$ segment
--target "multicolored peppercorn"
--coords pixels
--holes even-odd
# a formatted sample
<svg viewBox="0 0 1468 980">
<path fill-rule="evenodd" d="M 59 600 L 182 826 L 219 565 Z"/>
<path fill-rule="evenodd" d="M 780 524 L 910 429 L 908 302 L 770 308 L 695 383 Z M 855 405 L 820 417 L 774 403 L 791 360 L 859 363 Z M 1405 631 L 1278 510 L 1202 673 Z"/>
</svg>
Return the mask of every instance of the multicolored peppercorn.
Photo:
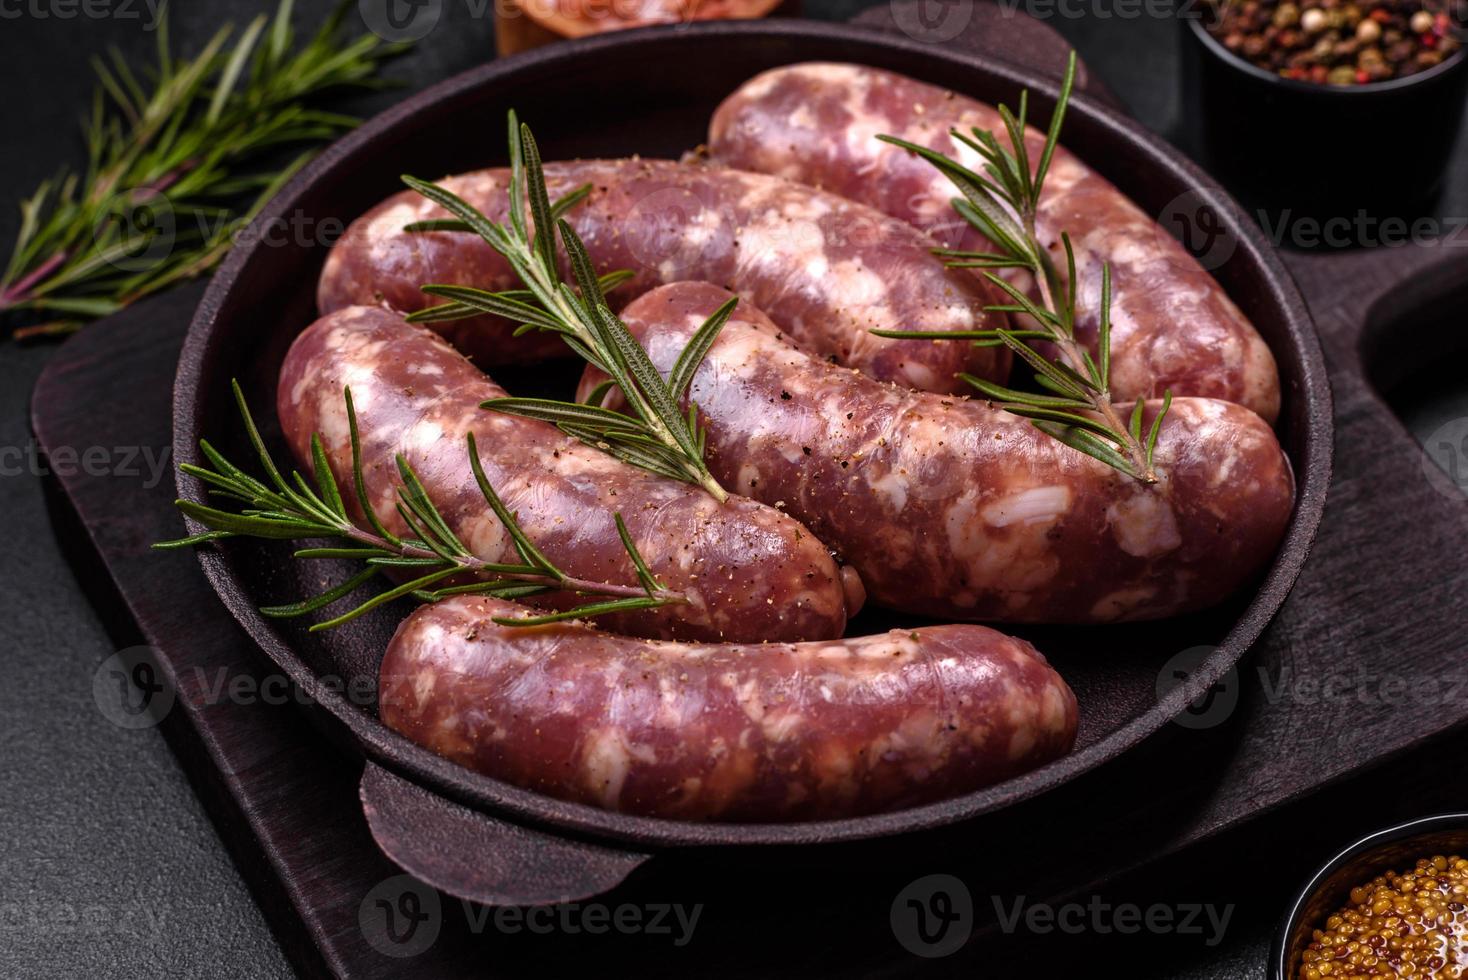
<svg viewBox="0 0 1468 980">
<path fill-rule="evenodd" d="M 1303 5 L 1292 0 L 1207 0 L 1213 15 L 1207 29 L 1231 51 L 1258 66 L 1286 78 L 1340 86 L 1359 85 L 1412 75 L 1436 66 L 1460 50 L 1466 30 L 1461 18 L 1462 0 L 1303 0 Z"/>
<path fill-rule="evenodd" d="M 1349 905 L 1329 917 L 1302 955 L 1298 980 L 1347 980 L 1351 978 L 1412 977 L 1422 980 L 1448 980 L 1468 976 L 1468 860 L 1453 855 L 1418 860 L 1414 869 L 1404 874 L 1390 872 L 1350 891 Z"/>
</svg>

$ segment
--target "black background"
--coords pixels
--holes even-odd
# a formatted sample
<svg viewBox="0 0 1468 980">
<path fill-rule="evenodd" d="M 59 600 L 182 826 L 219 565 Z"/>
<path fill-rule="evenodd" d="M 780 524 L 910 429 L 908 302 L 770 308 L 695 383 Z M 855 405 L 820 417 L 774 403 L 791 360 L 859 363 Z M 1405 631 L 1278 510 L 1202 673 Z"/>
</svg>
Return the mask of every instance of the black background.
<svg viewBox="0 0 1468 980">
<path fill-rule="evenodd" d="M 121 731 L 98 713 L 91 696 L 92 672 L 120 643 L 94 610 L 57 540 L 73 530 L 48 511 L 41 474 L 0 475 L 0 627 L 4 636 L 0 711 L 4 735 L 0 758 L 0 972 L 7 976 L 289 976 L 290 968 L 174 758 L 156 731 Z M 1137 976 L 1262 977 L 1264 946 L 1294 879 L 1275 875 L 1269 866 L 1279 838 L 1312 847 L 1298 867 L 1309 868 L 1345 842 L 1376 799 L 1439 774 L 1461 781 L 1462 739 L 1402 762 L 1395 775 L 1366 777 L 1302 813 L 1299 809 L 1116 889 L 1113 900 L 1151 901 L 1165 892 L 1186 901 L 1242 901 L 1222 945 L 1207 949 L 1200 940 L 1094 936 L 1069 942 L 1074 963 L 1100 960 L 1133 967 Z M 141 0 L 92 3 L 95 18 L 63 0 L 0 0 L 0 243 L 6 253 L 19 221 L 15 205 L 60 164 L 82 165 L 83 148 L 75 121 L 94 85 L 87 60 L 115 44 L 134 65 L 148 60 L 155 43 L 151 12 Z M 1130 15 L 1102 0 L 1037 6 L 1147 126 L 1177 140 L 1187 120 L 1178 92 L 1178 33 L 1171 19 Z M 438 28 L 389 70 L 402 87 L 356 99 L 351 108 L 365 114 L 493 56 L 492 25 L 459 0 L 446 0 Z M 17 343 L 0 340 L 0 447 L 28 447 L 30 390 L 55 345 Z M 194 51 L 223 21 L 245 22 L 267 3 L 177 0 L 169 18 L 176 51 Z M 1433 387 L 1404 403 L 1404 417 L 1419 435 L 1468 412 L 1468 393 L 1456 379 L 1438 377 Z M 1468 211 L 1468 172 L 1462 148 L 1439 212 L 1449 217 Z M 806 0 L 807 16 L 843 21 L 868 4 L 860 0 Z M 301 0 L 296 22 L 311 26 L 333 5 L 327 0 Z M 1444 798 L 1468 810 L 1468 788 Z M 1015 968 L 997 967 L 994 976 L 1018 975 Z M 1343 809 L 1352 819 L 1335 825 Z"/>
</svg>

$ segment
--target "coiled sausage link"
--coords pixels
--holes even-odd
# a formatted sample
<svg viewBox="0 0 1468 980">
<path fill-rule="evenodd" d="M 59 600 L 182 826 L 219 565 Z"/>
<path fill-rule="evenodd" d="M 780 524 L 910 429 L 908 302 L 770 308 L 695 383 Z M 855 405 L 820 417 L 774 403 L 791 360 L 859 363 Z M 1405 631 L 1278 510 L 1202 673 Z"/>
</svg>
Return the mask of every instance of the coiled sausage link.
<svg viewBox="0 0 1468 980">
<path fill-rule="evenodd" d="M 797 344 L 880 378 L 928 390 L 957 391 L 960 370 L 1000 380 L 1008 374 L 1009 352 L 965 344 L 889 340 L 872 335 L 870 329 L 982 329 L 1005 323 L 1002 315 L 983 312 L 994 300 L 990 286 L 945 266 L 930 253 L 930 241 L 910 226 L 863 205 L 774 177 L 666 161 L 631 159 L 546 164 L 546 181 L 553 198 L 590 183 L 593 193 L 566 216 L 585 243 L 598 272 L 627 269 L 637 274 L 617 295 L 624 300 L 662 283 L 689 278 L 722 283 L 767 311 Z M 424 283 L 451 283 L 495 290 L 518 286 L 505 260 L 474 234 L 452 232 L 406 233 L 403 227 L 447 214 L 414 191 L 394 195 L 354 222 L 330 252 L 319 283 L 318 306 L 324 314 L 351 304 L 379 305 L 406 313 L 441 302 L 419 290 Z M 511 339 L 508 323 L 477 317 L 440 325 L 457 347 L 483 365 L 546 356 L 546 335 Z M 441 183 L 498 222 L 506 219 L 508 170 L 497 168 L 447 178 Z"/>
<path fill-rule="evenodd" d="M 972 791 L 1042 764 L 1070 750 L 1077 728 L 1077 701 L 1065 682 L 1029 644 L 978 625 L 938 626 L 832 642 L 738 644 L 686 644 L 629 640 L 579 622 L 532 628 L 500 627 L 491 618 L 526 615 L 526 607 L 482 597 L 457 597 L 419 608 L 400 626 L 380 666 L 380 715 L 388 726 L 445 757 L 488 775 L 548 795 L 629 813 L 681 819 L 768 821 L 843 817 L 923 803 Z"/>
<path fill-rule="evenodd" d="M 635 572 L 615 529 L 613 514 L 620 511 L 639 550 L 666 587 L 687 593 L 691 603 L 609 617 L 609 626 L 632 634 L 716 640 L 825 639 L 842 635 L 847 613 L 842 576 L 824 547 L 803 525 L 773 508 L 736 496 L 721 504 L 700 489 L 632 467 L 560 433 L 551 425 L 481 409 L 480 402 L 506 393 L 436 335 L 380 308 L 350 307 L 319 319 L 296 339 L 281 368 L 277 410 L 286 439 L 302 464 L 310 466 L 310 435 L 319 433 L 334 474 L 342 487 L 352 486 L 351 447 L 342 388 L 350 386 L 359 421 L 366 488 L 375 513 L 394 534 L 407 532 L 396 510 L 397 454 L 405 456 L 450 527 L 472 553 L 490 562 L 518 562 L 511 539 L 486 503 L 470 469 L 466 437 L 475 433 L 484 472 L 533 542 L 567 574 L 591 580 L 635 585 Z"/>
<path fill-rule="evenodd" d="M 689 390 L 709 431 L 709 469 L 730 489 L 775 504 L 805 522 L 859 571 L 872 600 L 888 607 L 946 618 L 1015 622 L 1080 623 L 1161 618 L 1216 604 L 1260 572 L 1273 556 L 1292 513 L 1294 484 L 1289 463 L 1269 425 L 1247 408 L 1215 399 L 1176 399 L 1164 421 L 1154 459 L 1160 482 L 1147 486 L 1037 431 L 1028 421 L 980 401 L 909 391 L 812 358 L 785 342 L 767 316 L 741 302 L 700 367 Z M 624 310 L 623 318 L 665 374 L 694 329 L 730 295 L 709 283 L 681 283 L 651 291 Z M 582 390 L 599 378 L 589 369 Z M 1148 403 L 1147 426 L 1159 406 Z"/>
<path fill-rule="evenodd" d="M 1271 351 L 1238 308 L 1193 256 L 1124 194 L 1063 147 L 1057 147 L 1041 196 L 1036 231 L 1065 274 L 1060 232 L 1069 234 L 1075 251 L 1078 282 L 1079 335 L 1095 343 L 1103 261 L 1110 263 L 1113 280 L 1111 381 L 1119 402 L 1159 396 L 1168 388 L 1176 395 L 1214 397 L 1242 404 L 1273 423 L 1281 407 L 1278 373 Z M 716 163 L 778 175 L 847 196 L 921 228 L 947 247 L 984 250 L 991 247 L 951 210 L 954 186 L 924 159 L 875 138 L 878 134 L 894 135 L 945 154 L 982 173 L 977 155 L 948 136 L 951 129 L 991 131 L 1007 146 L 1001 119 L 992 106 L 892 72 L 851 64 L 807 63 L 774 69 L 752 78 L 723 102 L 710 122 L 709 147 Z M 1037 162 L 1045 134 L 1030 128 L 1025 137 L 1031 160 Z"/>
</svg>

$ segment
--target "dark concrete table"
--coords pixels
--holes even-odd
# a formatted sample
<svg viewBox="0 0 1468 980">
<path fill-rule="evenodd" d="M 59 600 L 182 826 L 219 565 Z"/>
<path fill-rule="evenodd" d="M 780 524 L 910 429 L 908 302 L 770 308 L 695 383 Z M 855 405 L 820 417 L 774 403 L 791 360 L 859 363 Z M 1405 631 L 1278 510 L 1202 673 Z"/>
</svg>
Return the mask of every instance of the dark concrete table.
<svg viewBox="0 0 1468 980">
<path fill-rule="evenodd" d="M 8 533 L 0 555 L 0 619 L 6 682 L 0 689 L 5 736 L 0 756 L 0 972 L 7 976 L 287 976 L 291 969 L 173 755 L 156 731 L 119 729 L 96 709 L 91 692 L 95 667 L 130 641 L 126 622 L 103 622 L 88 595 L 98 586 L 91 570 L 70 559 L 72 529 L 55 511 L 27 424 L 30 390 L 53 348 L 45 344 L 20 346 L 0 341 L 0 511 Z M 1137 976 L 1262 977 L 1263 950 L 1291 881 L 1271 880 L 1265 867 L 1249 868 L 1239 853 L 1266 859 L 1280 847 L 1313 846 L 1322 856 L 1362 824 L 1358 801 L 1381 792 L 1414 792 L 1442 772 L 1443 761 L 1463 758 L 1463 743 L 1421 753 L 1307 808 L 1294 810 L 1094 897 L 1101 906 L 1212 903 L 1217 915 L 1236 902 L 1218 942 L 1205 914 L 1200 931 L 1114 931 L 1114 912 L 1076 912 L 1081 932 L 1024 924 L 997 949 L 995 976 L 1016 975 L 1032 952 L 1064 947 L 1067 959 L 1128 962 Z M 0 156 L 0 250 L 6 251 L 17 224 L 16 203 L 60 162 L 85 163 L 74 119 L 91 95 L 90 57 L 115 44 L 135 65 L 148 58 L 155 42 L 153 13 L 144 1 L 80 4 L 57 0 L 0 3 L 0 128 L 6 149 Z M 1169 136 L 1179 132 L 1177 27 L 1169 20 L 1145 15 L 1150 6 L 1102 1 L 1068 5 L 1039 0 L 1030 7 L 1068 37 L 1142 122 Z M 444 0 L 442 20 L 430 37 L 392 69 L 405 87 L 359 100 L 364 114 L 493 55 L 491 24 L 474 13 L 493 6 Z M 243 21 L 267 4 L 197 0 L 175 6 L 171 27 L 175 45 L 192 51 L 226 18 Z M 1448 379 L 1403 407 L 1404 420 L 1421 436 L 1468 412 L 1468 384 Z M 158 447 L 139 447 L 127 474 L 130 447 L 109 447 L 121 480 L 172 480 Z M 1439 209 L 1443 216 L 1468 214 L 1468 166 L 1459 165 Z M 808 16 L 843 21 L 868 4 L 861 0 L 805 0 Z M 301 21 L 319 19 L 331 2 L 299 2 Z M 1468 790 L 1437 798 L 1468 810 Z"/>
</svg>

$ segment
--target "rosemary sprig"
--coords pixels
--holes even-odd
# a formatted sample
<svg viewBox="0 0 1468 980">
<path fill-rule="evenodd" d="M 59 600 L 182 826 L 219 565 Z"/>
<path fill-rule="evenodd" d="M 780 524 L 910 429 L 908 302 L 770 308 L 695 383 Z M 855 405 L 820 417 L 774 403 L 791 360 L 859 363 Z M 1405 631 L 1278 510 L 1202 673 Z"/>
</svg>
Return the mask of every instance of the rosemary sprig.
<svg viewBox="0 0 1468 980">
<path fill-rule="evenodd" d="M 406 594 L 431 602 L 449 595 L 480 594 L 511 600 L 558 591 L 596 599 L 570 609 L 531 617 L 493 619 L 504 626 L 530 626 L 686 602 L 684 594 L 663 588 L 638 552 L 619 513 L 613 519 L 638 576 L 638 586 L 628 586 L 582 579 L 564 573 L 531 542 L 485 476 L 472 432 L 466 439 L 474 477 L 486 501 L 510 536 L 521 563 L 492 563 L 472 555 L 444 520 L 411 467 L 401 455 L 395 457 L 399 473 L 397 512 L 411 533 L 402 537 L 388 531 L 371 507 L 365 487 L 359 434 L 350 389 L 344 389 L 351 442 L 354 496 L 366 518 L 366 527 L 352 521 L 318 435 L 311 438 L 314 487 L 298 471 L 285 478 L 266 449 L 237 381 L 232 388 L 250 442 L 269 481 L 265 482 L 243 472 L 203 439 L 199 448 L 211 466 L 183 463 L 180 469 L 207 483 L 211 495 L 243 505 L 233 512 L 179 498 L 175 506 L 210 530 L 153 546 L 162 549 L 185 547 L 237 536 L 273 539 L 338 539 L 345 544 L 332 547 L 303 547 L 294 553 L 298 559 L 349 558 L 365 561 L 363 569 L 343 583 L 302 602 L 260 609 L 267 617 L 288 618 L 310 614 L 340 601 L 388 569 L 405 570 L 413 578 L 368 598 L 347 611 L 310 627 L 313 632 L 335 627 Z M 479 581 L 438 587 L 442 580 L 461 575 L 479 576 Z"/>
<path fill-rule="evenodd" d="M 666 382 L 622 321 L 609 309 L 605 294 L 608 281 L 620 282 L 624 272 L 598 279 L 581 239 L 562 215 L 586 196 L 590 187 L 579 188 L 553 204 L 549 199 L 538 149 L 529 127 L 520 124 L 512 110 L 509 116 L 510 179 L 508 225 L 497 223 L 445 188 L 405 175 L 405 183 L 452 214 L 454 219 L 410 224 L 407 231 L 473 231 L 507 260 L 525 288 L 497 293 L 466 286 L 424 284 L 423 291 L 450 301 L 409 316 L 415 323 L 490 313 L 519 323 L 516 335 L 532 329 L 556 332 L 575 353 L 607 374 L 625 395 L 629 411 L 624 413 L 589 404 L 530 398 L 498 398 L 482 403 L 485 408 L 549 422 L 568 434 L 619 459 L 661 475 L 700 486 L 721 502 L 728 497 L 704 463 L 705 438 L 694 403 L 685 414 L 677 406 L 698 364 L 733 311 L 733 300 L 714 313 L 692 337 Z M 576 288 L 561 277 L 554 228 L 558 231 Z"/>
<path fill-rule="evenodd" d="M 953 129 L 950 135 L 985 161 L 982 175 L 938 152 L 886 134 L 877 138 L 921 156 L 945 175 L 963 195 L 952 200 L 953 209 L 993 245 L 993 251 L 934 250 L 953 267 L 978 269 L 1012 301 L 986 309 L 1027 317 L 1028 328 L 937 332 L 875 330 L 879 336 L 903 339 L 972 340 L 977 346 L 1006 346 L 1035 371 L 1035 381 L 1045 392 L 1018 391 L 965 373 L 962 378 L 1005 410 L 1031 420 L 1035 426 L 1057 440 L 1147 484 L 1158 481 L 1152 460 L 1161 425 L 1171 403 L 1171 391 L 1165 392 L 1162 408 L 1145 434 L 1142 430 L 1144 403 L 1139 399 L 1125 423 L 1113 404 L 1110 387 L 1111 269 L 1103 264 L 1096 357 L 1076 338 L 1076 265 L 1069 235 L 1060 235 L 1066 264 L 1064 277 L 1038 238 L 1035 229 L 1040 198 L 1075 80 L 1076 56 L 1072 51 L 1039 160 L 1032 167 L 1024 136 L 1028 93 L 1021 91 L 1017 116 L 1004 105 L 998 106 L 1010 150 L 992 133 L 974 127 L 969 135 Z M 993 270 L 1022 269 L 1030 273 L 1038 289 L 1038 302 Z M 1036 343 L 1051 344 L 1059 353 L 1058 360 L 1047 356 Z"/>
<path fill-rule="evenodd" d="M 339 37 L 348 4 L 343 3 L 305 44 L 296 49 L 291 24 L 292 0 L 281 0 L 273 18 L 258 16 L 231 42 L 232 26 L 224 25 L 192 59 L 177 59 L 170 53 L 166 16 L 159 18 L 156 66 L 139 74 L 117 50 L 92 62 L 99 81 L 89 115 L 82 120 L 89 161 L 83 174 L 59 172 L 21 203 L 21 226 L 0 282 L 0 314 L 24 313 L 34 322 L 15 331 L 18 337 L 66 333 L 212 267 L 263 205 L 313 155 L 310 150 L 281 166 L 275 152 L 288 145 L 320 145 L 356 125 L 357 119 L 315 107 L 324 91 L 345 86 L 372 86 L 381 61 L 404 49 L 368 34 L 348 42 Z"/>
</svg>

